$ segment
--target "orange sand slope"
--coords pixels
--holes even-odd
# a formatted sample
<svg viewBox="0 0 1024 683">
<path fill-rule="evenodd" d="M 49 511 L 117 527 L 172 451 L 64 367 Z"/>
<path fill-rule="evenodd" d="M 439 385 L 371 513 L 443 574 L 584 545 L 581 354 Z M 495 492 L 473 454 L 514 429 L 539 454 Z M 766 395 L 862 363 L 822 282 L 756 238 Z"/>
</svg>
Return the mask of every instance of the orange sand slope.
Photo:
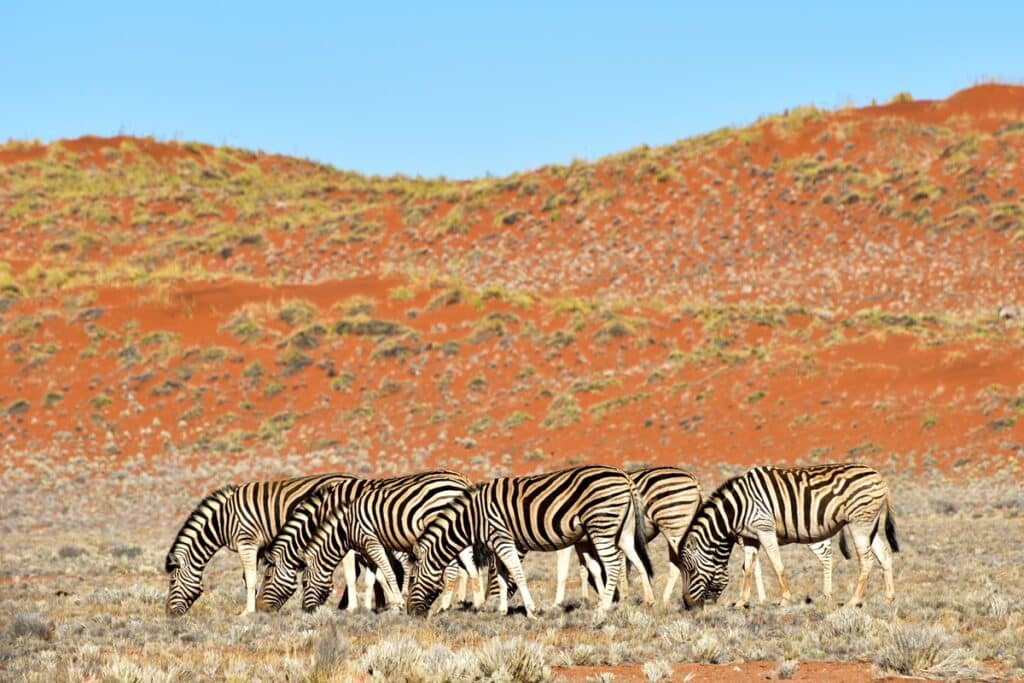
<svg viewBox="0 0 1024 683">
<path fill-rule="evenodd" d="M 361 176 L 297 159 L 206 146 L 129 138 L 86 138 L 49 145 L 10 143 L 0 148 L 0 421 L 6 462 L 42 470 L 51 456 L 101 463 L 243 461 L 254 451 L 342 449 L 375 466 L 434 463 L 481 470 L 531 471 L 577 461 L 702 465 L 858 459 L 912 471 L 1020 470 L 1024 400 L 1020 292 L 1024 291 L 1024 88 L 984 84 L 937 102 L 907 102 L 830 112 L 805 108 L 661 148 L 640 148 L 601 160 L 470 182 Z"/>
</svg>

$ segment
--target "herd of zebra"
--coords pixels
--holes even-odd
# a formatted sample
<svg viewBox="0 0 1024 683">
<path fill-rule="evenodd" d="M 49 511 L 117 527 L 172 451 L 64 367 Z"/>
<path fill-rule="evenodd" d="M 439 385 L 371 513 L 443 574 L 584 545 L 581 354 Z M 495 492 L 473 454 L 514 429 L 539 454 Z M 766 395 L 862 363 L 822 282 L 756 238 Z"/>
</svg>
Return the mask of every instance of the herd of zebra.
<svg viewBox="0 0 1024 683">
<path fill-rule="evenodd" d="M 792 598 L 779 553 L 780 544 L 807 543 L 823 565 L 825 598 L 831 598 L 832 536 L 838 533 L 843 556 L 850 557 L 847 536 L 851 538 L 861 566 L 850 604 L 861 605 L 874 556 L 883 569 L 886 599 L 894 599 L 891 552 L 898 552 L 889 488 L 877 471 L 860 464 L 835 464 L 794 468 L 756 467 L 725 482 L 706 498 L 693 474 L 674 467 L 656 467 L 629 473 L 610 466 L 586 465 L 540 475 L 498 478 L 475 484 L 456 471 L 438 470 L 385 479 L 367 479 L 338 473 L 224 486 L 205 497 L 186 520 L 167 554 L 165 568 L 170 580 L 165 612 L 172 616 L 184 615 L 203 591 L 203 570 L 219 548 L 227 547 L 240 555 L 246 592 L 246 612 L 279 610 L 302 582 L 302 609 L 312 612 L 328 600 L 339 565 L 345 574 L 340 609 L 358 609 L 356 584 L 360 570 L 364 575 L 366 607 L 372 608 L 375 600 L 425 616 L 440 595 L 440 610 L 449 607 L 456 594 L 464 601 L 469 581 L 474 581 L 473 605 L 479 609 L 490 595 L 498 597 L 500 613 L 508 613 L 508 597 L 519 591 L 528 617 L 537 615 L 521 561 L 528 551 L 559 552 L 555 604 L 561 605 L 573 553 L 578 556 L 583 594 L 593 584 L 603 613 L 626 588 L 626 563 L 638 568 L 647 605 L 655 602 L 647 544 L 661 533 L 669 544 L 669 577 L 662 599 L 669 603 L 675 583 L 681 579 L 684 606 L 689 609 L 718 599 L 727 585 L 729 556 L 735 543 L 743 546 L 743 580 L 738 604 L 746 604 L 755 581 L 761 601 L 765 598 L 757 555 L 762 548 L 778 578 L 784 603 Z"/>
</svg>

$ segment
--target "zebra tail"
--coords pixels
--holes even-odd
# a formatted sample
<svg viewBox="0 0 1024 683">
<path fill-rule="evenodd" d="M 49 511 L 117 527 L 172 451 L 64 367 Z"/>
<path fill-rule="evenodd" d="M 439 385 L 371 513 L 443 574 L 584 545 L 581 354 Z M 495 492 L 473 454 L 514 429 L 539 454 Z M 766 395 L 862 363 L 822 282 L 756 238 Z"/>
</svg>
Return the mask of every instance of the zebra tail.
<svg viewBox="0 0 1024 683">
<path fill-rule="evenodd" d="M 844 525 L 842 529 L 840 529 L 839 536 L 839 544 L 840 550 L 844 558 L 848 560 L 851 559 L 851 554 L 847 538 L 849 533 L 847 527 Z"/>
<path fill-rule="evenodd" d="M 634 538 L 635 548 L 649 579 L 654 577 L 654 569 L 649 553 L 645 530 L 645 509 L 641 498 L 631 478 L 627 476 L 629 480 L 631 492 L 631 498 L 634 509 Z"/>
<path fill-rule="evenodd" d="M 892 509 L 891 500 L 887 494 L 886 505 L 885 520 L 884 527 L 887 540 L 893 553 L 898 553 L 900 550 L 896 535 L 896 531 L 894 517 Z"/>
</svg>

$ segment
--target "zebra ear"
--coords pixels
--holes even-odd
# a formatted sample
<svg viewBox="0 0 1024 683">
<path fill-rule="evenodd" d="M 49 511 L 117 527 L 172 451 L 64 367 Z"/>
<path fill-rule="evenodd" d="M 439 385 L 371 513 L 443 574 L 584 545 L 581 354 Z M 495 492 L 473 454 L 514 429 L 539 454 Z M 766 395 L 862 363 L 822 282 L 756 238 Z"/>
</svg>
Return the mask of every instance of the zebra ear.
<svg viewBox="0 0 1024 683">
<path fill-rule="evenodd" d="M 165 572 L 170 573 L 179 567 L 179 562 L 176 556 L 170 553 L 166 556 L 165 563 Z"/>
</svg>

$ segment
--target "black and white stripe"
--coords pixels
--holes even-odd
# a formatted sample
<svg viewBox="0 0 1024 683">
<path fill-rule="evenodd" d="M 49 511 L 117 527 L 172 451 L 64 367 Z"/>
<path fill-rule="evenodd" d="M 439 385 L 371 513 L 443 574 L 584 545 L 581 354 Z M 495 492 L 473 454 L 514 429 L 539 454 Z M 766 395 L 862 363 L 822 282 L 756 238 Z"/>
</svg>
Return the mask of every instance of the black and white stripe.
<svg viewBox="0 0 1024 683">
<path fill-rule="evenodd" d="M 307 496 L 324 486 L 350 478 L 341 474 L 322 474 L 282 480 L 250 482 L 239 486 L 231 485 L 220 488 L 204 498 L 189 516 L 179 531 L 165 559 L 165 570 L 169 576 L 169 589 L 165 612 L 172 616 L 184 615 L 203 591 L 202 576 L 206 565 L 221 547 L 239 552 L 246 589 L 246 612 L 254 612 L 259 554 L 272 540 L 295 508 Z"/>
<path fill-rule="evenodd" d="M 793 468 L 757 467 L 722 484 L 702 506 L 680 544 L 679 555 L 686 607 L 704 604 L 705 600 L 717 599 L 728 583 L 727 565 L 733 544 L 740 538 L 754 542 L 764 550 L 777 575 L 785 603 L 792 598 L 778 550 L 780 544 L 822 542 L 846 527 L 852 536 L 860 561 L 860 576 L 849 604 L 861 604 L 872 564 L 869 555 L 873 551 L 883 569 L 887 599 L 894 598 L 891 552 L 898 551 L 888 486 L 878 472 L 861 464 L 838 464 Z M 751 571 L 745 571 L 744 584 L 750 584 Z M 749 595 L 749 585 L 745 585 L 741 592 Z M 885 539 L 879 533 L 884 527 Z"/>
<path fill-rule="evenodd" d="M 314 610 L 325 602 L 333 586 L 333 573 L 350 550 L 356 550 L 383 574 L 385 595 L 390 605 L 401 605 L 399 565 L 395 560 L 394 551 L 411 552 L 428 520 L 454 498 L 464 494 L 472 484 L 459 473 L 443 470 L 380 481 L 350 502 L 342 504 L 328 514 L 307 545 L 304 555 L 302 607 L 307 611 Z M 477 576 L 470 549 L 463 546 L 460 551 L 463 564 L 472 576 Z"/>
<path fill-rule="evenodd" d="M 571 546 L 588 536 L 607 577 L 607 583 L 601 597 L 600 610 L 608 609 L 622 562 L 621 553 L 644 569 L 645 593 L 650 595 L 651 568 L 643 528 L 643 506 L 632 480 L 618 468 L 594 465 L 577 467 L 553 473 L 522 477 L 503 477 L 479 484 L 462 496 L 455 499 L 428 524 L 416 545 L 414 566 L 409 589 L 408 610 L 425 616 L 442 588 L 444 571 L 464 547 L 473 546 L 479 555 L 492 552 L 498 572 L 501 610 L 507 613 L 507 583 L 509 576 L 521 592 L 528 616 L 535 616 L 535 605 L 528 588 L 520 559 L 529 551 L 554 551 Z"/>
</svg>

